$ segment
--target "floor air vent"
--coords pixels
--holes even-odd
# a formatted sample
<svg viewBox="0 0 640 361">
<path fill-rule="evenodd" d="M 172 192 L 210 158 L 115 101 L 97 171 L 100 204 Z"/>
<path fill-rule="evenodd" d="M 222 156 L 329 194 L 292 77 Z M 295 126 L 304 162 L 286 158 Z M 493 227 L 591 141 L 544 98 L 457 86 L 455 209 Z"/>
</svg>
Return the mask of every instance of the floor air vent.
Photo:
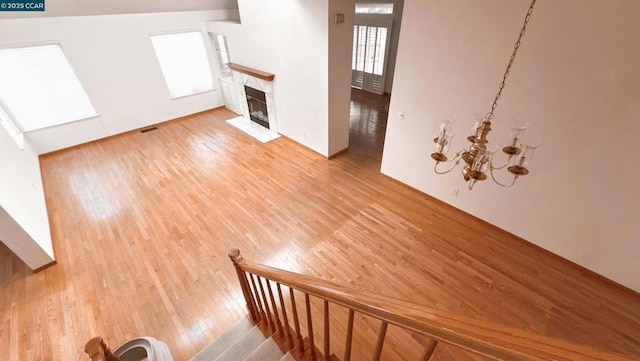
<svg viewBox="0 0 640 361">
<path fill-rule="evenodd" d="M 156 127 L 150 127 L 152 128 L 148 128 L 140 131 L 142 133 L 144 133 L 156 130 L 159 128 Z"/>
</svg>

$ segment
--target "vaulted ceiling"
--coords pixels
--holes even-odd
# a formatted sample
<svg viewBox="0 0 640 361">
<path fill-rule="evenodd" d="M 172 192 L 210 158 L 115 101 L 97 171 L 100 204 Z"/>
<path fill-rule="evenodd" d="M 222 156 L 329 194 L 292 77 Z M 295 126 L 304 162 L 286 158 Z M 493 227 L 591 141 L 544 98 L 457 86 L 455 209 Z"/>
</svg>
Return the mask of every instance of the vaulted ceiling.
<svg viewBox="0 0 640 361">
<path fill-rule="evenodd" d="M 0 12 L 0 19 L 18 18 L 25 17 L 48 17 L 71 16 L 96 15 L 139 13 L 214 10 L 233 9 L 238 9 L 237 0 L 45 0 L 45 12 Z"/>
</svg>

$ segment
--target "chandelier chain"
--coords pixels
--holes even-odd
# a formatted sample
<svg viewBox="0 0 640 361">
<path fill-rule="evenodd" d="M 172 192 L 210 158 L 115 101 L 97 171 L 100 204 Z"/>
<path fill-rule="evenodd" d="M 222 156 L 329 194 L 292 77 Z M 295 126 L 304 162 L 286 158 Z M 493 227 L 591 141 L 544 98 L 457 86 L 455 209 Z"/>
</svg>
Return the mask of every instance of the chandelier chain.
<svg viewBox="0 0 640 361">
<path fill-rule="evenodd" d="M 497 106 L 498 101 L 505 86 L 506 81 L 509 75 L 510 71 L 518 50 L 521 44 L 521 41 L 526 31 L 526 28 L 531 17 L 536 1 L 537 0 L 532 0 L 532 2 L 525 17 L 523 26 L 520 32 L 517 40 L 515 44 L 514 49 L 507 66 L 501 83 L 500 82 L 499 88 L 492 105 L 490 112 L 485 116 L 485 120 L 489 122 L 493 119 L 495 110 Z"/>
</svg>

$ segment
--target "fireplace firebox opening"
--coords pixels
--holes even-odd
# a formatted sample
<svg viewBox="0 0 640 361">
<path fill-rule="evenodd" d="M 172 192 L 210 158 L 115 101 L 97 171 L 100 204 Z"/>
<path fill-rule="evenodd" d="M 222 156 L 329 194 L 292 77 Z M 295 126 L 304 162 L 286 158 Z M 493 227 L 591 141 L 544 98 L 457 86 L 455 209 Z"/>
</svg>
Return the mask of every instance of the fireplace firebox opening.
<svg viewBox="0 0 640 361">
<path fill-rule="evenodd" d="M 266 93 L 261 91 L 245 85 L 245 90 L 246 96 L 249 112 L 250 119 L 255 122 L 268 129 L 269 129 L 269 122 L 266 99 Z"/>
</svg>

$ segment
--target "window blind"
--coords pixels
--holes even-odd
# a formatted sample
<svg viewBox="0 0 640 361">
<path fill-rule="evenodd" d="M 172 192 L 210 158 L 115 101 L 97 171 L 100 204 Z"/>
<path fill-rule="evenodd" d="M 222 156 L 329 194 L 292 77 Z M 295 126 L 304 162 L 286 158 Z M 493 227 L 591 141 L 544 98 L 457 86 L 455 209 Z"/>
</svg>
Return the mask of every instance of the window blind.
<svg viewBox="0 0 640 361">
<path fill-rule="evenodd" d="M 185 32 L 181 33 L 151 35 L 151 39 L 159 63 L 172 99 L 213 89 L 213 84 L 210 66 L 208 60 L 202 35 L 200 32 Z"/>
<path fill-rule="evenodd" d="M 38 46 L 0 49 L 0 98 L 6 112 L 16 124 L 26 132 L 66 123 L 95 116 L 96 112 L 59 44 Z"/>
</svg>

